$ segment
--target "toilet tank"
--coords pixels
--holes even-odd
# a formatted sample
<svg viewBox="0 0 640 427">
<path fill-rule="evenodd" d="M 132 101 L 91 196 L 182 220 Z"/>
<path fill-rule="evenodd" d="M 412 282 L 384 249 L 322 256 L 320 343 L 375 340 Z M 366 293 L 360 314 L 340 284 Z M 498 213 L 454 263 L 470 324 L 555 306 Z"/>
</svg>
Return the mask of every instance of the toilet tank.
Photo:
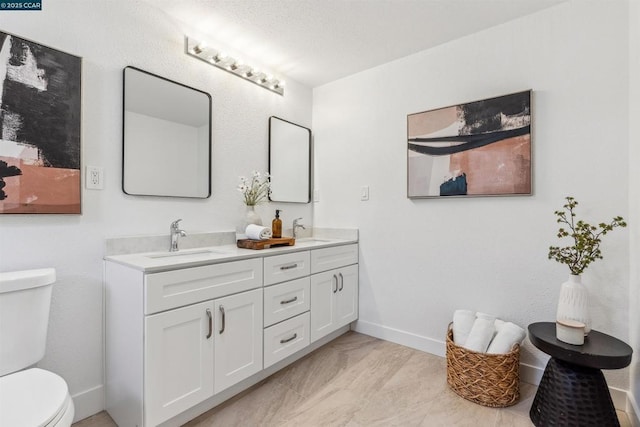
<svg viewBox="0 0 640 427">
<path fill-rule="evenodd" d="M 0 272 L 0 377 L 15 372 L 30 366 L 36 363 L 43 358 L 45 351 L 52 287 L 56 277 L 54 268 L 45 268 L 34 270 L 7 272 Z"/>
</svg>

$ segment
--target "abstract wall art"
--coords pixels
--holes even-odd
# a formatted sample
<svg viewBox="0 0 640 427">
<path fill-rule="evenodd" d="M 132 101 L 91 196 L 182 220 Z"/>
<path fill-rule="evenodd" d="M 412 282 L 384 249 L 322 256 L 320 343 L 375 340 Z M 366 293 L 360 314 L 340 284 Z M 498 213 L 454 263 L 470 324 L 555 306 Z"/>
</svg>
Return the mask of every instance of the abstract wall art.
<svg viewBox="0 0 640 427">
<path fill-rule="evenodd" d="M 52 213 L 81 214 L 81 175 L 80 170 L 81 150 L 81 58 L 0 31 L 0 213 Z"/>
<path fill-rule="evenodd" d="M 532 191 L 531 146 L 531 90 L 518 93 L 407 115 L 407 197 L 412 198 L 433 198 L 457 196 L 479 196 L 530 195 Z"/>
</svg>

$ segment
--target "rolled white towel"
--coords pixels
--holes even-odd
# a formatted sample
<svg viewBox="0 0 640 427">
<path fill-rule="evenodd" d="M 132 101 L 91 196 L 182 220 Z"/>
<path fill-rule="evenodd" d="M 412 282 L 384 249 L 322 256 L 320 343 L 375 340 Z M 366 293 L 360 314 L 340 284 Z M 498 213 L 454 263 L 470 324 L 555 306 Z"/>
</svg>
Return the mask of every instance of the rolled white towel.
<svg viewBox="0 0 640 427">
<path fill-rule="evenodd" d="M 476 318 L 476 314 L 469 310 L 455 310 L 453 317 L 453 335 L 454 343 L 459 346 L 463 346 L 466 341 L 470 331 Z"/>
<path fill-rule="evenodd" d="M 497 316 L 494 315 L 481 312 L 477 312 L 476 315 L 477 318 L 480 318 L 488 320 L 494 322 L 494 324 L 497 319 L 498 321 Z"/>
<path fill-rule="evenodd" d="M 500 331 L 502 327 L 506 322 L 500 319 L 496 319 L 494 323 L 496 330 L 496 332 L 498 332 Z"/>
<path fill-rule="evenodd" d="M 474 323 L 467 339 L 463 347 L 473 351 L 485 353 L 495 333 L 495 317 L 484 313 L 477 313 Z"/>
<path fill-rule="evenodd" d="M 520 344 L 524 339 L 526 335 L 524 329 L 510 322 L 506 322 L 500 329 L 491 342 L 487 350 L 487 353 L 494 354 L 507 354 L 516 343 Z"/>
<path fill-rule="evenodd" d="M 269 240 L 272 236 L 272 232 L 271 228 L 257 225 L 253 224 L 249 224 L 245 231 L 248 239 L 255 240 Z"/>
</svg>

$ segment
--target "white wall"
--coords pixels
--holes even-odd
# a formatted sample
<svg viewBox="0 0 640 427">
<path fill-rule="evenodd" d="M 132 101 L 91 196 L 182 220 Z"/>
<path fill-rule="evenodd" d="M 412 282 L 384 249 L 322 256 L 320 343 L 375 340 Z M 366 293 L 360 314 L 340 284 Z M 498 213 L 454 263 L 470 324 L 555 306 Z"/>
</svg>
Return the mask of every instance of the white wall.
<svg viewBox="0 0 640 427">
<path fill-rule="evenodd" d="M 442 354 L 445 331 L 455 308 L 465 308 L 492 313 L 524 326 L 535 321 L 554 321 L 560 283 L 569 275 L 568 267 L 546 259 L 549 245 L 556 244 L 554 210 L 560 209 L 567 194 L 578 198 L 580 216 L 598 222 L 620 215 L 628 218 L 628 150 L 628 3 L 573 0 L 541 12 L 366 71 L 314 89 L 313 112 L 316 158 L 316 182 L 322 200 L 313 207 L 317 227 L 359 227 L 361 242 L 360 275 L 360 318 L 357 329 Z M 463 198 L 410 200 L 406 198 L 406 114 L 529 89 L 533 90 L 533 130 L 534 194 L 530 197 Z M 629 340 L 629 231 L 625 229 L 606 236 L 603 248 L 605 259 L 591 266 L 582 277 L 592 295 L 593 328 Z M 543 368 L 547 356 L 527 344 L 521 362 Z M 628 389 L 629 375 L 625 370 L 608 373 L 610 385 Z M 370 202 L 360 202 L 360 189 L 364 185 L 370 185 Z"/>
<path fill-rule="evenodd" d="M 49 266 L 57 268 L 58 280 L 54 288 L 47 353 L 39 366 L 60 373 L 67 381 L 76 402 L 77 418 L 102 410 L 103 361 L 102 312 L 102 270 L 103 240 L 108 237 L 148 234 L 168 234 L 170 221 L 183 218 L 182 226 L 187 232 L 234 231 L 236 223 L 245 214 L 240 195 L 236 190 L 238 176 L 250 174 L 253 169 L 266 170 L 268 146 L 268 116 L 275 115 L 308 127 L 311 123 L 311 90 L 292 81 L 287 81 L 286 95 L 282 97 L 185 55 L 183 37 L 185 28 L 146 4 L 126 0 L 110 1 L 58 0 L 44 3 L 42 12 L 3 12 L 0 16 L 0 30 L 83 57 L 83 80 L 82 143 L 83 165 L 104 166 L 106 183 L 104 191 L 82 190 L 83 215 L 3 215 L 0 221 L 0 272 Z M 213 194 L 210 199 L 198 200 L 125 196 L 121 190 L 122 122 L 122 69 L 129 64 L 208 92 L 213 97 Z M 283 220 L 287 229 L 295 216 L 305 217 L 305 223 L 311 224 L 311 205 L 295 205 L 278 203 L 260 208 L 264 221 L 270 221 L 276 206 L 284 209 Z"/>
<path fill-rule="evenodd" d="M 640 2 L 631 0 L 629 14 L 629 49 L 630 63 L 629 72 L 630 92 L 629 129 L 629 168 L 630 172 L 629 176 L 630 188 L 629 196 L 630 202 L 630 218 L 635 219 L 630 225 L 631 232 L 630 253 L 632 262 L 630 272 L 630 302 L 629 306 L 630 320 L 630 334 L 631 344 L 634 349 L 634 356 L 632 364 L 630 390 L 633 396 L 635 406 L 634 411 L 640 418 L 640 261 L 640 209 L 640 153 L 640 129 L 638 129 L 638 119 L 640 115 Z"/>
</svg>

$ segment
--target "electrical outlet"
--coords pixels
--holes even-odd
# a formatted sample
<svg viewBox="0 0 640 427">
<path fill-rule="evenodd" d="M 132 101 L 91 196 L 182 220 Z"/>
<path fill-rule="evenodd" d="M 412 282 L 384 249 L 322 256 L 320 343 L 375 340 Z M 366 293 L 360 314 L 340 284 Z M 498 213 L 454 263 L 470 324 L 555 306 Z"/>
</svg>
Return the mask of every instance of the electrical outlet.
<svg viewBox="0 0 640 427">
<path fill-rule="evenodd" d="M 102 190 L 104 187 L 104 173 L 103 168 L 94 166 L 86 166 L 85 183 L 85 187 L 88 189 L 95 189 Z"/>
</svg>

